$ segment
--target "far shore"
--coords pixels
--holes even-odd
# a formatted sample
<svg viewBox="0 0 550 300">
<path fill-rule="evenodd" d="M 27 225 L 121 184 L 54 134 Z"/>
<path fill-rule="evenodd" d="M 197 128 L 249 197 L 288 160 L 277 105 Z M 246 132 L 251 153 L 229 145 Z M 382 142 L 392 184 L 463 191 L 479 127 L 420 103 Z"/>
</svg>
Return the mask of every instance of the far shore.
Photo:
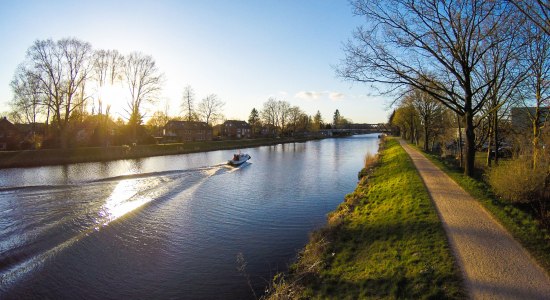
<svg viewBox="0 0 550 300">
<path fill-rule="evenodd" d="M 299 142 L 303 142 L 311 140 L 319 140 L 325 137 L 298 137 L 276 138 L 245 139 L 237 140 L 213 141 L 202 141 L 178 143 L 145 145 L 127 146 L 93 147 L 61 149 L 28 150 L 22 151 L 0 151 L 0 169 L 7 168 L 30 167 L 90 162 L 104 162 L 123 159 L 132 159 L 156 156 L 171 155 L 222 150 L 240 149 L 254 147 Z"/>
</svg>

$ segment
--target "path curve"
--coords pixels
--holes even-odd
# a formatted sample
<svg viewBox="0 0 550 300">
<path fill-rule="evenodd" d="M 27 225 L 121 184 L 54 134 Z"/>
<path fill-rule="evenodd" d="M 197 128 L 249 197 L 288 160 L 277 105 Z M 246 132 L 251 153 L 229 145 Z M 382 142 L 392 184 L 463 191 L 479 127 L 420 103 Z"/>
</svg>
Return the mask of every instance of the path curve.
<svg viewBox="0 0 550 300">
<path fill-rule="evenodd" d="M 401 140 L 401 144 L 412 159 L 430 194 L 442 222 L 452 250 L 463 275 L 464 281 L 470 298 L 475 299 L 550 299 L 550 278 L 523 247 L 475 200 L 448 176 L 419 152 Z"/>
</svg>

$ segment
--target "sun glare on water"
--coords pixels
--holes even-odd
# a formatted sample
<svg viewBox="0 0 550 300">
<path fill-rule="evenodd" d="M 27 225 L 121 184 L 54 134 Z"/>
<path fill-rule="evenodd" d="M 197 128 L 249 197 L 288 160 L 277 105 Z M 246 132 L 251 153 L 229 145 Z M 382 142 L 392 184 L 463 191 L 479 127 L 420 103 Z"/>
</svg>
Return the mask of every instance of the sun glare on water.
<svg viewBox="0 0 550 300">
<path fill-rule="evenodd" d="M 124 180 L 119 182 L 103 206 L 100 212 L 100 216 L 102 217 L 104 226 L 143 205 L 151 201 L 151 198 L 143 195 L 139 195 L 139 191 L 138 187 L 140 186 L 134 178 L 130 180 Z"/>
</svg>

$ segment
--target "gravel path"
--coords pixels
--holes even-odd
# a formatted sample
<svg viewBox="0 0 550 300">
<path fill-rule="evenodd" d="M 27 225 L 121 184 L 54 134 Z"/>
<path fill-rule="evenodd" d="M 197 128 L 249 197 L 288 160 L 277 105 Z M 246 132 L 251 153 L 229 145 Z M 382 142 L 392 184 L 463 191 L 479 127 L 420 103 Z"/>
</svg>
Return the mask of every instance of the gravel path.
<svg viewBox="0 0 550 300">
<path fill-rule="evenodd" d="M 447 175 L 416 150 L 401 140 L 402 145 L 412 159 L 430 193 L 444 227 L 452 249 L 463 275 L 464 281 L 471 299 L 550 299 L 550 278 L 521 245 L 476 201 Z"/>
</svg>

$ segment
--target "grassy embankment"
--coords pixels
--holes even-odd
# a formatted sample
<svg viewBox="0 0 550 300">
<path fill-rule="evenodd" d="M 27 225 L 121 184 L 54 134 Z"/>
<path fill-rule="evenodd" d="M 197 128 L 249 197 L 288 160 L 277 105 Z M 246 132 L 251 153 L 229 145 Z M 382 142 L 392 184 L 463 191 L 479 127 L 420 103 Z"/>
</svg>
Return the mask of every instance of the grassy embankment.
<svg viewBox="0 0 550 300">
<path fill-rule="evenodd" d="M 229 140 L 227 141 L 212 141 L 177 143 L 172 144 L 140 145 L 132 147 L 124 146 L 76 148 L 64 150 L 58 149 L 51 149 L 28 151 L 0 151 L 0 168 L 23 167 L 64 164 L 86 162 L 98 162 L 122 159 L 130 159 L 154 156 L 169 155 L 220 150 L 237 149 L 284 143 L 301 142 L 319 138 L 285 138 L 277 139 L 265 138 L 263 139 Z"/>
<path fill-rule="evenodd" d="M 481 203 L 531 254 L 550 275 L 550 232 L 540 227 L 533 216 L 514 205 L 506 202 L 500 199 L 491 191 L 491 187 L 482 180 L 473 178 L 463 175 L 462 170 L 442 161 L 438 156 L 420 151 L 445 172 L 466 191 Z M 510 174 L 510 176 L 515 176 L 515 174 Z"/>
<path fill-rule="evenodd" d="M 437 214 L 423 183 L 410 159 L 396 140 L 389 139 L 380 151 L 378 162 L 373 163 L 373 159 L 365 159 L 370 171 L 360 171 L 364 176 L 353 193 L 347 195 L 344 202 L 328 216 L 328 224 L 323 228 L 311 234 L 309 242 L 300 254 L 296 263 L 292 265 L 288 276 L 276 275 L 268 298 L 274 299 L 291 298 L 296 299 L 305 298 L 334 299 L 427 298 L 440 299 L 465 297 L 459 273 Z"/>
</svg>

